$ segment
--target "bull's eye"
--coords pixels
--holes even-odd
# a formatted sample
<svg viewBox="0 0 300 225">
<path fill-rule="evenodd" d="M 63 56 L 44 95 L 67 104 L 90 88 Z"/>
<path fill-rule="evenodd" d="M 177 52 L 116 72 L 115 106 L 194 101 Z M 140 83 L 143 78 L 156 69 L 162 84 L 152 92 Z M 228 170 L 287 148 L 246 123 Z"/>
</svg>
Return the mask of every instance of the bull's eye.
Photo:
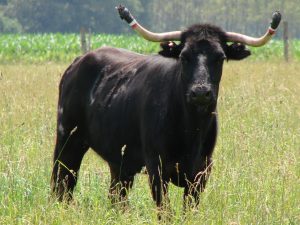
<svg viewBox="0 0 300 225">
<path fill-rule="evenodd" d="M 182 74 L 181 79 L 182 77 L 183 82 L 189 82 L 187 81 L 191 78 L 190 74 L 191 75 L 190 71 L 191 67 L 190 68 L 191 58 L 186 54 L 181 54 L 179 58 L 181 63 L 183 67 L 183 71 L 184 71 Z"/>
<path fill-rule="evenodd" d="M 180 54 L 180 59 L 183 65 L 190 63 L 192 61 L 192 57 L 190 53 L 187 51 L 183 52 Z"/>
<path fill-rule="evenodd" d="M 216 56 L 214 60 L 215 62 L 219 62 L 219 63 L 223 62 L 226 58 L 227 57 L 223 54 L 220 54 Z"/>
<path fill-rule="evenodd" d="M 217 56 L 219 57 L 215 57 L 210 60 L 210 62 L 213 66 L 214 65 L 215 68 L 221 68 L 225 59 L 227 58 L 223 56 Z"/>
<path fill-rule="evenodd" d="M 187 56 L 181 55 L 180 58 L 181 61 L 183 65 L 184 65 L 188 64 L 190 60 L 189 59 Z"/>
<path fill-rule="evenodd" d="M 226 60 L 228 58 L 224 55 L 222 55 L 221 58 L 222 61 Z"/>
</svg>

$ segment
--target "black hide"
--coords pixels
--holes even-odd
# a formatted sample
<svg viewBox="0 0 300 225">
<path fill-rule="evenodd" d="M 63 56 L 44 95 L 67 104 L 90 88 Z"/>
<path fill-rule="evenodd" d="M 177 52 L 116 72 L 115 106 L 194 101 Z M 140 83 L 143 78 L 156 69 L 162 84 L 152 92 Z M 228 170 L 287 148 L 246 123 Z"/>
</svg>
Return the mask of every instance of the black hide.
<svg viewBox="0 0 300 225">
<path fill-rule="evenodd" d="M 163 47 L 166 54 L 149 56 L 134 53 L 126 50 L 107 47 L 101 48 L 76 59 L 65 72 L 60 83 L 58 110 L 57 141 L 54 156 L 54 166 L 52 176 L 52 189 L 60 200 L 72 198 L 72 192 L 77 180 L 77 175 L 83 156 L 89 147 L 99 154 L 109 165 L 111 173 L 111 183 L 110 194 L 114 195 L 118 192 L 119 200 L 125 197 L 127 193 L 124 188 L 130 188 L 133 182 L 134 176 L 146 165 L 154 201 L 160 206 L 163 194 L 167 192 L 167 186 L 170 181 L 176 185 L 185 188 L 184 195 L 192 194 L 197 204 L 199 192 L 203 191 L 211 166 L 211 159 L 217 136 L 217 118 L 216 109 L 219 84 L 222 73 L 223 60 L 234 55 L 234 59 L 246 57 L 244 48 L 235 48 L 235 54 L 228 54 L 228 49 L 232 49 L 226 43 L 224 32 L 219 28 L 209 25 L 195 25 L 185 31 L 180 44 L 171 51 L 168 45 Z"/>
</svg>

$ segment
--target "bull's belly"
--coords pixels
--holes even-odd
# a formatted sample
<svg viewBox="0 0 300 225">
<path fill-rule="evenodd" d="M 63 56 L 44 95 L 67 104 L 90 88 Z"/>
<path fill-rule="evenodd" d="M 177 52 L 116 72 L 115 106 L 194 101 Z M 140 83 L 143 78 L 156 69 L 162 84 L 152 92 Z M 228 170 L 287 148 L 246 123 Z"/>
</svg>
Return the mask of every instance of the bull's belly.
<svg viewBox="0 0 300 225">
<path fill-rule="evenodd" d="M 135 132 L 127 130 L 127 131 L 123 130 L 118 127 L 116 129 L 112 129 L 112 127 L 104 127 L 100 126 L 92 126 L 89 130 L 88 135 L 89 133 L 89 144 L 92 149 L 107 162 L 121 165 L 121 163 L 123 167 L 128 167 L 129 170 L 139 170 L 145 165 L 143 157 L 142 148 L 138 136 Z"/>
<path fill-rule="evenodd" d="M 119 132 L 115 135 L 109 135 L 104 132 L 101 136 L 93 135 L 90 144 L 91 148 L 108 163 L 112 163 L 116 165 L 122 165 L 122 169 L 123 169 L 133 174 L 140 172 L 143 167 L 146 166 L 145 161 L 143 150 L 141 144 L 136 140 L 139 138 L 131 139 L 126 139 L 126 135 L 122 137 Z M 195 178 L 192 172 L 192 168 L 193 162 L 188 162 L 184 159 L 184 155 L 179 156 L 175 157 L 171 154 L 167 154 L 164 158 L 164 163 L 163 161 L 165 172 L 165 178 L 171 182 L 175 185 L 179 187 L 185 187 L 187 184 L 187 179 L 191 181 Z"/>
<path fill-rule="evenodd" d="M 164 134 L 155 133 L 155 135 L 150 135 L 151 140 L 146 140 L 143 145 L 142 142 L 139 119 L 133 116 L 133 113 L 129 114 L 122 113 L 111 106 L 110 110 L 103 111 L 98 109 L 94 111 L 86 120 L 89 125 L 88 132 L 88 141 L 91 148 L 100 155 L 103 159 L 109 163 L 113 163 L 118 165 L 122 164 L 122 168 L 127 168 L 131 171 L 138 172 L 144 166 L 147 156 L 147 151 L 159 153 L 164 161 L 162 162 L 165 166 L 167 178 L 176 185 L 181 187 L 186 186 L 186 178 L 192 178 L 192 166 L 196 156 L 194 157 L 187 157 L 187 156 L 192 145 L 186 146 L 184 141 L 180 135 L 177 135 L 172 132 L 168 135 Z M 153 143 L 153 148 L 158 147 L 158 149 L 143 149 L 142 146 L 149 146 L 149 143 Z M 156 130 L 149 124 L 150 127 L 144 128 L 148 131 Z M 165 143 L 163 147 L 154 143 Z"/>
<path fill-rule="evenodd" d="M 175 185 L 179 187 L 185 187 L 187 184 L 187 180 L 190 180 L 191 178 L 191 164 L 187 164 L 184 162 L 183 161 L 182 157 L 181 159 L 177 159 L 175 163 L 175 161 L 169 161 L 165 163 L 165 170 L 166 179 L 171 182 Z"/>
</svg>

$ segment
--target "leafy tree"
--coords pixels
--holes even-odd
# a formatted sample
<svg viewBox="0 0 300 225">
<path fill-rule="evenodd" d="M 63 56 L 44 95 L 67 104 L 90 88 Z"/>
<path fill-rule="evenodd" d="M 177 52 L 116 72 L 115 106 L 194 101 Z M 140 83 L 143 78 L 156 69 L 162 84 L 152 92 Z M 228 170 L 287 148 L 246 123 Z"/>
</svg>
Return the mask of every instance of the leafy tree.
<svg viewBox="0 0 300 225">
<path fill-rule="evenodd" d="M 20 31 L 27 32 L 79 32 L 81 27 L 91 28 L 92 32 L 118 33 L 131 32 L 129 27 L 124 24 L 119 18 L 115 9 L 116 5 L 121 3 L 128 7 L 136 18 L 144 25 L 154 31 L 162 31 L 183 29 L 188 26 L 194 23 L 202 23 L 207 22 L 216 24 L 220 26 L 225 30 L 246 33 L 252 35 L 261 35 L 267 27 L 271 13 L 276 10 L 280 10 L 283 14 L 283 19 L 288 20 L 291 32 L 294 37 L 300 37 L 300 28 L 297 23 L 300 21 L 300 5 L 297 0 L 250 0 L 246 1 L 236 0 L 212 0 L 208 1 L 202 0 L 151 0 L 114 0 L 51 0 L 0 0 L 0 32 L 16 32 Z"/>
</svg>

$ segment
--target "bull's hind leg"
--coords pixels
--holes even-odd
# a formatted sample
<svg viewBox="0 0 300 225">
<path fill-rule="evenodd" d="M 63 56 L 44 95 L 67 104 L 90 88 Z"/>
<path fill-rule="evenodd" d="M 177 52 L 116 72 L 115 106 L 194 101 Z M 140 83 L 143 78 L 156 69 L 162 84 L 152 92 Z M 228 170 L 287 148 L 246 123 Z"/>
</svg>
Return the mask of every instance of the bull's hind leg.
<svg viewBox="0 0 300 225">
<path fill-rule="evenodd" d="M 68 201 L 72 199 L 72 193 L 77 181 L 78 173 L 82 159 L 88 148 L 88 146 L 85 141 L 83 135 L 80 130 L 75 128 L 74 130 L 69 132 L 65 134 L 61 134 L 64 132 L 58 132 L 57 140 L 55 149 L 54 154 L 53 170 L 51 180 L 51 188 L 53 193 L 54 193 L 60 202 L 64 200 Z"/>
<path fill-rule="evenodd" d="M 113 204 L 120 203 L 122 203 L 122 206 L 127 200 L 127 195 L 130 188 L 132 188 L 133 183 L 135 174 L 131 174 L 127 172 L 125 168 L 122 168 L 122 165 L 112 164 L 114 163 L 109 163 L 110 170 L 111 176 L 111 183 L 109 192 L 109 196 Z"/>
</svg>

